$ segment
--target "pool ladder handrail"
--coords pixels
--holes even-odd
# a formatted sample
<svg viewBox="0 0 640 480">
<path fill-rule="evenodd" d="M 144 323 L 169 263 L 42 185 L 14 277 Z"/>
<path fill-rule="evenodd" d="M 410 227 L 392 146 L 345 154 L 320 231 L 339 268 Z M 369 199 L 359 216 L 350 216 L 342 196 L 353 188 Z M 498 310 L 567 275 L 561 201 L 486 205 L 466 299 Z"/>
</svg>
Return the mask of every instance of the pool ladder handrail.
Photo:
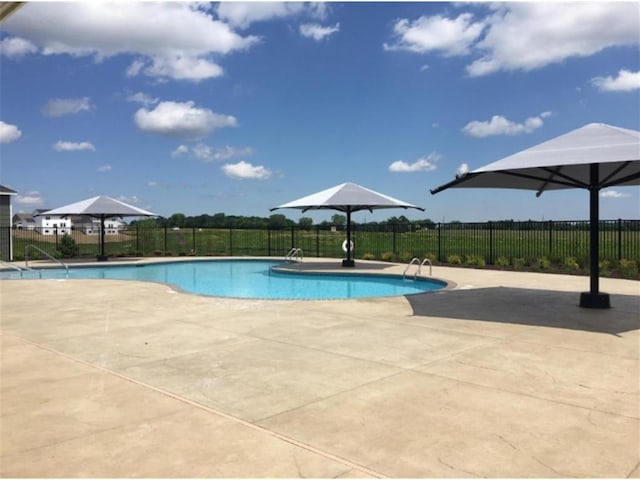
<svg viewBox="0 0 640 480">
<path fill-rule="evenodd" d="M 295 261 L 296 256 L 299 259 L 296 261 L 303 261 L 303 250 L 300 248 L 296 248 L 294 247 L 285 255 L 284 260 L 287 261 Z"/>
<path fill-rule="evenodd" d="M 429 276 L 432 276 L 432 263 L 430 259 L 426 258 L 421 261 L 418 257 L 414 257 L 410 261 L 405 268 L 403 272 L 403 279 L 406 279 L 406 274 L 409 269 L 414 263 L 418 265 L 418 267 L 414 275 L 414 281 L 421 274 L 421 270 L 424 265 L 427 264 L 429 265 Z"/>
<path fill-rule="evenodd" d="M 30 245 L 25 246 L 25 265 L 28 269 L 28 263 L 29 259 L 28 254 L 29 248 L 34 249 L 41 253 L 53 261 L 58 263 L 64 267 L 68 276 L 69 270 L 68 265 L 58 259 L 57 259 L 42 249 L 34 245 L 30 244 Z"/>
</svg>

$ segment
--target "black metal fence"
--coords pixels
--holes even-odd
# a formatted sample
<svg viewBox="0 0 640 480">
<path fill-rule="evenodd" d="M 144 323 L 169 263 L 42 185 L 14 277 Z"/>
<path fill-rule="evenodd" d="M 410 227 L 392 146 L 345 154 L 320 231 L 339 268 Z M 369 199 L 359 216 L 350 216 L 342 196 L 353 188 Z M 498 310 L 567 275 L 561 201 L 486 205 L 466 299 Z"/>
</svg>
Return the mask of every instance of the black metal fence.
<svg viewBox="0 0 640 480">
<path fill-rule="evenodd" d="M 467 223 L 353 225 L 354 257 L 405 262 L 414 257 L 429 257 L 441 263 L 462 263 L 471 258 L 486 264 L 510 264 L 516 259 L 538 259 L 543 257 L 554 262 L 561 262 L 568 257 L 573 257 L 582 266 L 587 266 L 589 257 L 589 223 L 585 221 L 501 222 Z M 296 226 L 277 229 L 194 228 L 155 228 L 131 227 L 114 235 L 105 235 L 105 253 L 110 256 L 187 256 L 191 255 L 220 256 L 283 256 L 293 247 L 302 249 L 305 256 L 339 258 L 344 256 L 342 245 L 345 239 L 344 227 L 302 227 Z M 600 221 L 600 261 L 617 262 L 624 259 L 640 263 L 640 220 L 619 220 Z M 53 255 L 61 255 L 62 236 L 53 229 L 48 235 L 41 231 L 12 229 L 14 259 L 23 259 L 27 245 L 34 245 Z M 99 252 L 99 236 L 71 230 L 76 256 L 96 256 Z"/>
</svg>

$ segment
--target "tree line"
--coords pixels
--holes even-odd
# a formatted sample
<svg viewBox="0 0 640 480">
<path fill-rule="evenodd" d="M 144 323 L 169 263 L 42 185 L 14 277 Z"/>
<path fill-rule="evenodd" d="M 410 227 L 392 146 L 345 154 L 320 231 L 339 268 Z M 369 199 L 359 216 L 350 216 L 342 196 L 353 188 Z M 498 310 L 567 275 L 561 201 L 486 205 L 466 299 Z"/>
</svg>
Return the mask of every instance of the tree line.
<svg viewBox="0 0 640 480">
<path fill-rule="evenodd" d="M 341 214 L 335 214 L 329 219 L 316 224 L 311 217 L 302 217 L 296 222 L 281 214 L 273 214 L 268 217 L 228 215 L 220 212 L 212 215 L 206 214 L 194 216 L 188 216 L 181 213 L 175 213 L 170 216 L 130 221 L 130 226 L 169 228 L 234 228 L 238 229 L 245 228 L 264 229 L 268 228 L 273 229 L 291 227 L 311 228 L 317 226 L 328 229 L 332 226 L 344 226 L 346 222 L 346 216 Z M 423 225 L 427 227 L 436 225 L 431 219 L 411 220 L 402 215 L 398 217 L 394 216 L 382 221 L 360 222 L 352 221 L 352 225 L 383 226 L 388 225 Z"/>
</svg>

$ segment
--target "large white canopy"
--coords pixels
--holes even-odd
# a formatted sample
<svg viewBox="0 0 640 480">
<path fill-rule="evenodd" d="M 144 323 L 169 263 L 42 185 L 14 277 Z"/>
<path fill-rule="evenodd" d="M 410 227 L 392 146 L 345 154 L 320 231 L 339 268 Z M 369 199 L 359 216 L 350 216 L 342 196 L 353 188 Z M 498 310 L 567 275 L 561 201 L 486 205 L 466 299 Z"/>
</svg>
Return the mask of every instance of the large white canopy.
<svg viewBox="0 0 640 480">
<path fill-rule="evenodd" d="M 158 216 L 148 211 L 125 203 L 107 196 L 97 196 L 88 199 L 64 206 L 44 212 L 38 215 L 88 215 L 97 217 L 106 216 Z"/>
<path fill-rule="evenodd" d="M 271 211 L 282 208 L 295 208 L 303 211 L 325 209 L 354 212 L 362 210 L 369 210 L 391 208 L 413 208 L 424 211 L 424 209 L 369 189 L 353 183 L 344 183 L 334 187 L 315 193 L 276 207 L 272 208 Z"/>
<path fill-rule="evenodd" d="M 432 195 L 450 188 L 503 188 L 536 190 L 537 197 L 547 190 L 578 188 L 589 190 L 590 202 L 590 291 L 581 295 L 580 306 L 591 308 L 608 308 L 610 303 L 608 294 L 599 292 L 599 191 L 606 187 L 640 185 L 640 132 L 599 123 L 591 123 L 553 139 L 467 173 L 446 184 L 431 190 Z"/>
<path fill-rule="evenodd" d="M 448 188 L 503 188 L 536 190 L 539 194 L 547 190 L 574 188 L 582 188 L 587 189 L 591 188 L 590 164 L 599 164 L 599 173 L 598 188 L 606 188 L 611 186 L 640 185 L 640 132 L 599 123 L 591 123 L 575 130 L 477 169 L 459 176 L 454 180 L 431 191 L 437 193 Z"/>
</svg>

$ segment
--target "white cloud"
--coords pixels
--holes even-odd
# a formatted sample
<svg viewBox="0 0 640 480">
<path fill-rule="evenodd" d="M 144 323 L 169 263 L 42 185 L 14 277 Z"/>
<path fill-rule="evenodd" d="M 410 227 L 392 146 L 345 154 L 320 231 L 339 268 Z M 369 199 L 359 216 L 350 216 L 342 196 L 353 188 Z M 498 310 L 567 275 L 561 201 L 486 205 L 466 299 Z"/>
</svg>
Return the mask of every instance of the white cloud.
<svg viewBox="0 0 640 480">
<path fill-rule="evenodd" d="M 226 164 L 222 166 L 223 172 L 229 177 L 235 179 L 252 179 L 265 180 L 271 177 L 272 172 L 263 166 L 255 166 L 247 162 L 241 161 L 235 164 Z"/>
<path fill-rule="evenodd" d="M 10 124 L 0 121 L 0 143 L 11 143 L 17 140 L 21 137 L 22 133 L 20 129 L 15 125 Z"/>
<path fill-rule="evenodd" d="M 455 18 L 447 18 L 440 15 L 430 16 L 423 16 L 414 21 L 403 19 L 398 20 L 393 27 L 395 38 L 391 43 L 384 43 L 384 49 L 389 51 L 398 50 L 403 50 L 417 53 L 438 52 L 446 56 L 455 56 L 468 54 L 471 47 L 481 34 L 485 26 L 484 22 L 474 22 L 472 13 L 464 13 Z"/>
<path fill-rule="evenodd" d="M 155 181 L 149 181 L 148 183 L 147 181 L 147 186 L 150 187 L 159 187 L 161 184 L 159 182 Z"/>
<path fill-rule="evenodd" d="M 428 64 L 424 64 L 420 67 L 420 71 L 425 71 L 429 69 L 430 68 Z"/>
<path fill-rule="evenodd" d="M 140 198 L 134 195 L 129 197 L 124 195 L 119 195 L 121 196 L 116 197 L 116 199 L 122 202 L 130 204 L 135 204 L 140 202 Z"/>
<path fill-rule="evenodd" d="M 544 125 L 543 119 L 550 116 L 551 112 L 547 111 L 542 113 L 538 116 L 528 118 L 522 123 L 515 123 L 500 115 L 495 115 L 488 121 L 471 121 L 461 130 L 466 134 L 473 137 L 479 138 L 498 135 L 517 135 L 525 133 L 530 133 Z"/>
<path fill-rule="evenodd" d="M 226 21 L 235 27 L 245 29 L 255 22 L 288 17 L 300 14 L 304 11 L 312 12 L 311 7 L 302 3 L 294 2 L 233 2 L 222 2 L 218 5 L 217 12 L 219 18 Z"/>
<path fill-rule="evenodd" d="M 32 207 L 43 206 L 44 202 L 40 192 L 36 191 L 30 191 L 23 195 L 16 195 L 16 202 L 23 205 L 27 205 Z"/>
<path fill-rule="evenodd" d="M 237 120 L 234 116 L 217 114 L 208 109 L 194 107 L 194 101 L 182 102 L 165 101 L 158 104 L 154 110 L 140 109 L 134 114 L 134 120 L 139 129 L 148 132 L 168 136 L 190 139 L 202 138 L 210 133 L 216 128 L 231 127 L 237 126 Z"/>
<path fill-rule="evenodd" d="M 437 167 L 436 163 L 442 156 L 434 152 L 433 152 L 425 157 L 420 158 L 412 164 L 402 161 L 396 161 L 390 164 L 388 168 L 390 172 L 397 173 L 410 173 L 424 171 L 434 171 Z"/>
<path fill-rule="evenodd" d="M 32 43 L 22 38 L 16 37 L 8 37 L 0 41 L 0 55 L 3 55 L 9 58 L 19 58 L 30 53 L 34 53 L 38 51 L 37 47 Z"/>
<path fill-rule="evenodd" d="M 197 159 L 206 163 L 216 161 L 224 161 L 243 156 L 249 156 L 255 153 L 253 149 L 249 147 L 238 149 L 234 147 L 228 146 L 218 149 L 216 149 L 201 143 L 192 148 L 192 153 Z"/>
<path fill-rule="evenodd" d="M 618 72 L 618 76 L 614 78 L 610 76 L 606 77 L 596 77 L 592 79 L 592 83 L 602 91 L 628 91 L 640 89 L 640 71 L 636 72 L 633 72 L 623 69 Z"/>
<path fill-rule="evenodd" d="M 614 190 L 605 190 L 600 193 L 600 197 L 603 198 L 624 198 L 629 197 L 632 195 L 625 193 L 624 193 Z"/>
<path fill-rule="evenodd" d="M 638 21 L 640 14 L 640 5 L 636 2 L 594 2 L 577 4 L 570 2 L 511 2 L 491 5 L 495 13 L 485 19 L 489 26 L 485 37 L 475 45 L 483 55 L 466 68 L 470 76 L 479 76 L 501 71 L 523 70 L 527 71 L 563 61 L 568 58 L 590 56 L 608 47 L 626 45 L 638 45 L 640 41 L 640 31 Z"/>
<path fill-rule="evenodd" d="M 219 76 L 223 69 L 211 60 L 212 55 L 220 56 L 248 49 L 260 40 L 254 36 L 242 36 L 233 31 L 229 25 L 214 18 L 212 13 L 197 3 L 177 2 L 130 2 L 113 4 L 108 2 L 34 2 L 3 22 L 3 31 L 24 39 L 37 47 L 45 55 L 91 56 L 98 62 L 117 55 L 133 55 L 137 58 L 128 70 L 129 75 L 143 74 L 152 77 L 197 80 Z"/>
<path fill-rule="evenodd" d="M 464 175 L 469 172 L 469 166 L 467 163 L 463 163 L 457 168 L 456 173 L 456 177 Z"/>
<path fill-rule="evenodd" d="M 58 98 L 49 100 L 46 105 L 42 108 L 42 112 L 45 116 L 52 117 L 57 117 L 67 115 L 76 114 L 85 111 L 89 111 L 93 108 L 88 97 L 84 97 L 82 98 L 70 98 L 62 99 Z"/>
<path fill-rule="evenodd" d="M 328 26 L 323 26 L 319 24 L 301 24 L 299 28 L 300 34 L 305 37 L 314 39 L 316 41 L 320 41 L 330 35 L 334 33 L 339 32 L 339 23 L 336 23 L 334 27 Z"/>
<path fill-rule="evenodd" d="M 160 100 L 158 98 L 154 98 L 149 95 L 142 92 L 138 92 L 128 96 L 126 100 L 132 102 L 140 104 L 147 107 L 157 104 Z"/>
<path fill-rule="evenodd" d="M 102 173 L 106 173 L 112 170 L 112 169 L 111 165 L 107 164 L 106 164 L 99 167 L 98 166 L 97 172 Z"/>
<path fill-rule="evenodd" d="M 172 158 L 176 158 L 189 152 L 189 147 L 186 145 L 183 144 L 179 146 L 171 153 Z"/>
<path fill-rule="evenodd" d="M 96 151 L 95 146 L 90 142 L 77 142 L 59 141 L 51 147 L 59 152 L 64 151 L 81 151 L 85 150 Z"/>
</svg>

